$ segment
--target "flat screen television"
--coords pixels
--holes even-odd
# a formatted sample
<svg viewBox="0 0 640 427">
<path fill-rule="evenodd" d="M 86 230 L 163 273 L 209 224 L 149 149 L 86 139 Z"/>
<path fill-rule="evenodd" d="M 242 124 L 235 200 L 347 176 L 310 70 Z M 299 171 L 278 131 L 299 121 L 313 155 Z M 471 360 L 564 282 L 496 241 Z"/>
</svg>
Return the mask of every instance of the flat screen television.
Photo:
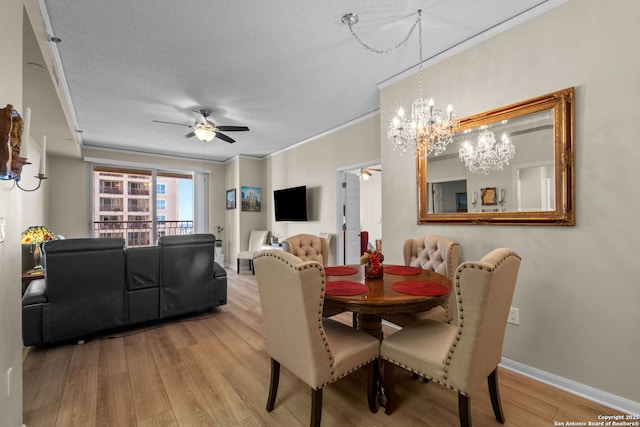
<svg viewBox="0 0 640 427">
<path fill-rule="evenodd" d="M 298 186 L 300 187 L 295 187 L 277 190 L 274 190 L 275 221 L 308 221 L 307 210 L 307 193 L 306 186 Z"/>
</svg>

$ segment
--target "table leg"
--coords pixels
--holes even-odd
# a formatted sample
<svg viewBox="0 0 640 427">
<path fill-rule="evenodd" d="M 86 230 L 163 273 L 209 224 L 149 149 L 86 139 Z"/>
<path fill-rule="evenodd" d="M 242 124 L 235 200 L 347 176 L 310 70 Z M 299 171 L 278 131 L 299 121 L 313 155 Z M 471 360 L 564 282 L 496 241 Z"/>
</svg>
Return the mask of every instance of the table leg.
<svg viewBox="0 0 640 427">
<path fill-rule="evenodd" d="M 360 313 L 358 316 L 358 328 L 362 331 L 368 333 L 368 334 L 377 338 L 382 341 L 383 337 L 382 324 L 382 315 L 366 314 Z M 381 407 L 386 407 L 387 402 L 381 369 L 383 364 L 378 365 L 379 373 L 378 377 L 377 394 L 378 402 Z"/>
<path fill-rule="evenodd" d="M 368 334 L 377 338 L 382 341 L 383 337 L 382 324 L 382 316 L 374 314 L 365 314 L 361 313 L 358 315 L 359 323 L 359 329 Z"/>
</svg>

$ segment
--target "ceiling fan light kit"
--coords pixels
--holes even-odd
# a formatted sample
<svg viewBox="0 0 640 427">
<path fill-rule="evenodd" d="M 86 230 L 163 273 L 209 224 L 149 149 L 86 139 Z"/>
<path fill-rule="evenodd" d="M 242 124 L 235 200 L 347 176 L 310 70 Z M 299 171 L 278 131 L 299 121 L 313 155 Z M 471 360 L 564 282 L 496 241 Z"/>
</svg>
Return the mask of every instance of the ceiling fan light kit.
<svg viewBox="0 0 640 427">
<path fill-rule="evenodd" d="M 204 142 L 208 142 L 212 140 L 216 135 L 216 133 L 211 126 L 199 126 L 201 127 L 196 127 L 194 130 L 195 136 L 199 139 Z"/>
<path fill-rule="evenodd" d="M 183 136 L 186 138 L 190 138 L 195 136 L 200 140 L 204 142 L 209 142 L 214 138 L 218 138 L 230 143 L 234 143 L 235 140 L 220 132 L 237 131 L 249 131 L 249 128 L 245 126 L 216 126 L 216 124 L 209 120 L 210 111 L 205 109 L 201 109 L 197 111 L 192 111 L 196 122 L 192 125 L 157 120 L 153 120 L 153 122 L 174 125 L 185 126 L 194 130 Z"/>
</svg>

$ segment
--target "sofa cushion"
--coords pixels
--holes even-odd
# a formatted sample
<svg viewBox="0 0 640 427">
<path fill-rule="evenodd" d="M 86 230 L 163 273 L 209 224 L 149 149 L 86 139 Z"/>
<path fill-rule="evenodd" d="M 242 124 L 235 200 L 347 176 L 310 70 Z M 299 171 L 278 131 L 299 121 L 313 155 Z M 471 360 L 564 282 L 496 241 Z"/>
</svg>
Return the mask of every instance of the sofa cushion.
<svg viewBox="0 0 640 427">
<path fill-rule="evenodd" d="M 151 288 L 160 286 L 160 247 L 146 247 L 128 248 L 126 252 L 126 284 L 129 291 L 133 290 Z"/>
</svg>

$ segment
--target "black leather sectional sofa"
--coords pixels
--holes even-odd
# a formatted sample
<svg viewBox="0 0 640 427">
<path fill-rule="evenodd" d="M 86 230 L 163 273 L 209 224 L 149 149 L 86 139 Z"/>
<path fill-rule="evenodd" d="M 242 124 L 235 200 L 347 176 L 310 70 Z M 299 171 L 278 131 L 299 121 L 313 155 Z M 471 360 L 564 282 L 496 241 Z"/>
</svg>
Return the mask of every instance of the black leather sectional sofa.
<svg viewBox="0 0 640 427">
<path fill-rule="evenodd" d="M 132 325 L 210 309 L 225 304 L 227 296 L 227 279 L 225 270 L 214 261 L 215 238 L 211 233 L 179 236 L 162 236 L 155 247 L 125 248 L 125 241 L 120 238 L 90 238 L 49 241 L 42 245 L 46 260 L 46 278 L 31 282 L 23 297 L 23 341 L 25 346 L 83 339 L 100 332 L 113 330 Z"/>
</svg>

